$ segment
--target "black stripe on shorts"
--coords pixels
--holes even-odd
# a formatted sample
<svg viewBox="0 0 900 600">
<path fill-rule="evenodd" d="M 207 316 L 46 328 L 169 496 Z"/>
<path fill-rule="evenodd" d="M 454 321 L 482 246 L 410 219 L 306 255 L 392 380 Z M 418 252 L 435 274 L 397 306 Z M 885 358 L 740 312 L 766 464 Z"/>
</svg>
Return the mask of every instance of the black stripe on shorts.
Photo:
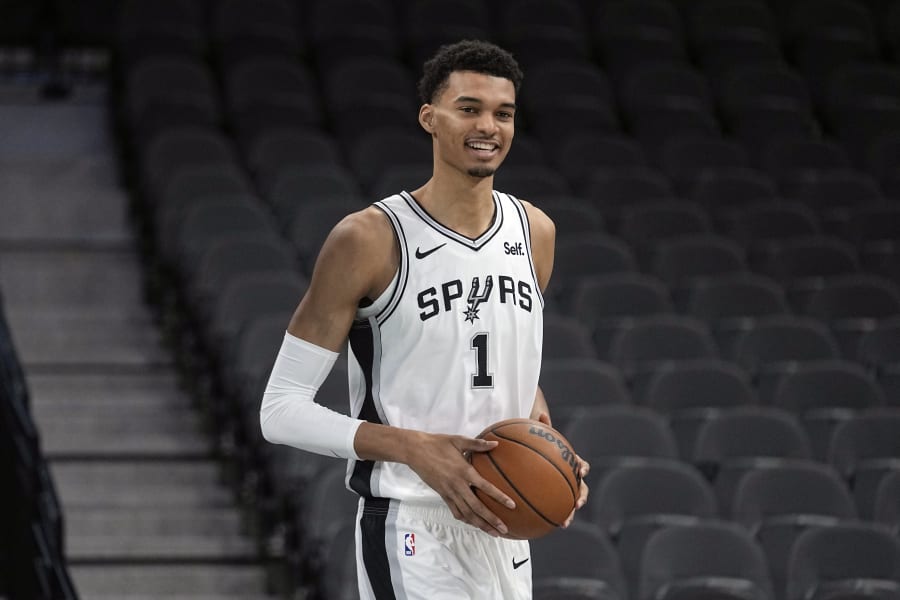
<svg viewBox="0 0 900 600">
<path fill-rule="evenodd" d="M 377 600 L 396 600 L 391 578 L 390 567 L 385 538 L 386 523 L 390 501 L 385 498 L 366 498 L 360 522 L 362 553 L 366 573 Z"/>
</svg>

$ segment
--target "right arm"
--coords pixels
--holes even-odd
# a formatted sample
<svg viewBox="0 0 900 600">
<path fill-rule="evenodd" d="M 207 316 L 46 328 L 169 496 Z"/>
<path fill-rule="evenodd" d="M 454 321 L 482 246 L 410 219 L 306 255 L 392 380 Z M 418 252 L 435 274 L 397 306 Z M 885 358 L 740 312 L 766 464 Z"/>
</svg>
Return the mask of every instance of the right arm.
<svg viewBox="0 0 900 600">
<path fill-rule="evenodd" d="M 463 456 L 466 452 L 491 450 L 497 443 L 454 435 L 434 434 L 372 423 L 309 409 L 311 404 L 299 405 L 297 395 L 287 399 L 282 395 L 283 410 L 261 419 L 264 438 L 304 449 L 303 441 L 330 421 L 353 435 L 350 453 L 343 448 L 331 448 L 329 453 L 340 456 L 342 450 L 352 458 L 405 463 L 442 497 L 455 517 L 494 535 L 506 533 L 505 525 L 473 494 L 474 487 L 512 508 L 512 501 L 479 474 Z M 399 261 L 399 252 L 392 229 L 385 215 L 378 208 L 369 208 L 344 218 L 331 232 L 322 247 L 307 291 L 296 310 L 288 327 L 288 334 L 324 352 L 337 353 L 346 340 L 361 299 L 376 299 L 391 283 Z M 274 432 L 289 430 L 287 435 Z"/>
</svg>

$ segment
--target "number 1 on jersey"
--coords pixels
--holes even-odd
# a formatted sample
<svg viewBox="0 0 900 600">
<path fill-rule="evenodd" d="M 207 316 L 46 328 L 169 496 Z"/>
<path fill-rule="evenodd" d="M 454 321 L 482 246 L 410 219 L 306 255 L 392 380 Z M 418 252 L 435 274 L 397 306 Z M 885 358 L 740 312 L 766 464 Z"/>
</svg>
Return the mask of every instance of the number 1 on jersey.
<svg viewBox="0 0 900 600">
<path fill-rule="evenodd" d="M 472 337 L 470 346 L 476 353 L 476 371 L 472 376 L 472 388 L 493 388 L 493 375 L 488 371 L 489 363 L 488 359 L 489 347 L 489 334 L 486 332 L 479 332 Z"/>
</svg>

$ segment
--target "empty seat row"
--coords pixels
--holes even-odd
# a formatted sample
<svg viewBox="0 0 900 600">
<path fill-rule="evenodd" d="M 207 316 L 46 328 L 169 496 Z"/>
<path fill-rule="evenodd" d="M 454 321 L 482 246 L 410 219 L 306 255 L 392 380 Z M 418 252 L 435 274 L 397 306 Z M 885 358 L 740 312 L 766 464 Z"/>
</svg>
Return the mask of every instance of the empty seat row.
<svg viewBox="0 0 900 600">
<path fill-rule="evenodd" d="M 896 10 L 872 11 L 856 2 L 832 0 L 824 6 L 810 2 L 788 3 L 790 10 L 758 0 L 682 4 L 658 0 L 594 3 L 556 0 L 550 3 L 521 0 L 492 3 L 470 0 L 461 4 L 435 0 L 402 8 L 388 1 L 298 3 L 270 0 L 262 4 L 238 0 L 216 2 L 205 12 L 188 3 L 171 2 L 153 10 L 146 1 L 126 3 L 120 16 L 120 49 L 129 54 L 175 41 L 183 52 L 202 52 L 208 42 L 224 60 L 255 44 L 256 52 L 313 55 L 325 66 L 329 60 L 349 53 L 364 54 L 367 47 L 378 46 L 382 55 L 399 56 L 404 49 L 417 61 L 429 56 L 439 43 L 466 37 L 499 39 L 529 63 L 549 57 L 583 58 L 595 55 L 613 69 L 634 61 L 663 58 L 687 60 L 690 55 L 709 68 L 731 61 L 778 60 L 784 54 L 804 67 L 820 54 L 833 63 L 842 59 L 879 56 L 883 50 L 890 56 L 895 53 Z"/>
<path fill-rule="evenodd" d="M 897 522 L 861 522 L 846 486 L 831 467 L 803 461 L 786 462 L 750 469 L 742 476 L 729 519 L 722 519 L 712 488 L 695 467 L 660 459 L 612 467 L 593 488 L 593 500 L 570 528 L 532 542 L 533 572 L 536 597 L 543 598 L 759 598 L 808 598 L 809 586 L 859 587 L 866 584 L 889 592 L 898 588 L 900 540 L 895 536 Z M 341 465 L 332 463 L 320 472 L 320 486 L 307 491 L 298 520 L 309 536 L 308 559 L 320 563 L 323 590 L 334 594 L 348 584 L 341 576 L 356 563 L 352 547 L 335 548 L 335 539 L 353 528 L 353 495 L 344 488 L 345 471 Z M 897 502 L 897 495 L 889 496 L 900 473 L 895 472 L 885 477 L 880 491 L 887 502 Z"/>
<path fill-rule="evenodd" d="M 899 113 L 893 103 L 900 92 L 900 74 L 895 67 L 875 65 L 849 65 L 830 73 L 828 95 L 813 106 L 798 76 L 783 66 L 737 68 L 723 83 L 717 99 L 705 77 L 686 66 L 655 64 L 636 65 L 620 85 L 614 86 L 600 69 L 589 62 L 551 62 L 530 70 L 522 94 L 520 126 L 548 144 L 576 132 L 590 132 L 597 136 L 628 132 L 653 156 L 662 142 L 678 134 L 717 139 L 725 132 L 735 134 L 753 157 L 762 154 L 767 144 L 780 136 L 816 139 L 825 129 L 846 143 L 856 163 L 862 166 L 880 136 L 897 124 Z M 148 119 L 147 103 L 178 106 L 203 104 L 212 123 L 226 119 L 246 144 L 263 132 L 289 126 L 328 127 L 349 145 L 362 133 L 386 126 L 416 130 L 413 71 L 399 62 L 368 55 L 343 62 L 317 77 L 300 62 L 274 57 L 249 58 L 221 73 L 221 93 L 213 70 L 199 60 L 167 55 L 143 58 L 126 73 L 124 83 L 132 118 Z M 360 84 L 370 91 L 366 94 L 353 93 Z M 360 111 L 368 112 L 369 121 L 358 117 Z M 747 81 L 753 82 L 755 93 L 747 90 Z M 174 92 L 190 89 L 191 97 Z M 198 79 L 187 86 L 187 77 Z M 741 162 L 740 155 L 727 163 Z"/>
</svg>

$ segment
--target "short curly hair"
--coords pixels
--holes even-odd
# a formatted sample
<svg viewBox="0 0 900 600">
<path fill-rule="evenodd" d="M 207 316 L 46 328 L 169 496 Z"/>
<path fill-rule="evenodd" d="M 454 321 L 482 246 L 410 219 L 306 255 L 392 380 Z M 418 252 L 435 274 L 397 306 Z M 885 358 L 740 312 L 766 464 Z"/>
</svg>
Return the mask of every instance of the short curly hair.
<svg viewBox="0 0 900 600">
<path fill-rule="evenodd" d="M 418 92 L 422 103 L 432 103 L 447 86 L 450 74 L 455 71 L 471 71 L 507 79 L 513 82 L 517 95 L 520 88 L 524 75 L 518 63 L 509 52 L 489 42 L 478 40 L 465 40 L 451 44 L 441 46 L 432 58 L 424 63 L 423 74 L 418 84 Z"/>
</svg>

